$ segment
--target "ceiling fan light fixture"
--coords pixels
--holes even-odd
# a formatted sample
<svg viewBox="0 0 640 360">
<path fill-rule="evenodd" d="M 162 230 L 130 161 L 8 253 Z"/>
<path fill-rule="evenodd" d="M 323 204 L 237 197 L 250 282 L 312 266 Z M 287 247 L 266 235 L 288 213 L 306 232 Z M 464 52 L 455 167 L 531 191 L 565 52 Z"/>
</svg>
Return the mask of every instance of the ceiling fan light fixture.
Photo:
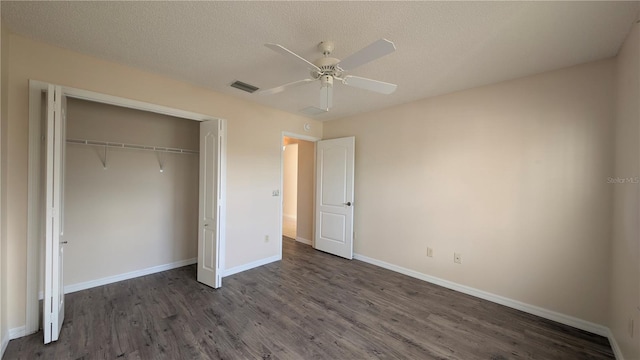
<svg viewBox="0 0 640 360">
<path fill-rule="evenodd" d="M 329 111 L 329 109 L 333 107 L 332 99 L 333 97 L 332 90 L 333 92 L 332 85 L 324 86 L 324 83 L 321 89 L 320 100 L 320 108 Z"/>
<path fill-rule="evenodd" d="M 320 80 L 321 80 L 321 86 L 322 88 L 331 87 L 333 86 L 333 76 L 329 75 L 323 75 Z"/>
</svg>

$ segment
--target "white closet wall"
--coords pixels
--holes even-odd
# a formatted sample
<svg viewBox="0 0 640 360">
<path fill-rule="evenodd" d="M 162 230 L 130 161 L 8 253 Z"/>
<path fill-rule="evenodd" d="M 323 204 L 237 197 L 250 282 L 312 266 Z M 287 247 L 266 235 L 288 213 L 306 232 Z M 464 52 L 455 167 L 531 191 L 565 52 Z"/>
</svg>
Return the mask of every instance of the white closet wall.
<svg viewBox="0 0 640 360">
<path fill-rule="evenodd" d="M 198 154 L 176 154 L 126 149 L 107 149 L 106 165 L 104 169 L 104 147 L 66 144 L 64 238 L 68 243 L 65 248 L 65 265 L 64 272 L 65 286 L 76 286 L 131 272 L 194 261 L 197 255 L 198 172 Z M 195 151 L 199 150 L 199 122 L 75 99 L 69 99 L 67 115 L 67 138 L 92 140 L 187 149 Z M 163 173 L 159 170 L 163 162 Z"/>
</svg>

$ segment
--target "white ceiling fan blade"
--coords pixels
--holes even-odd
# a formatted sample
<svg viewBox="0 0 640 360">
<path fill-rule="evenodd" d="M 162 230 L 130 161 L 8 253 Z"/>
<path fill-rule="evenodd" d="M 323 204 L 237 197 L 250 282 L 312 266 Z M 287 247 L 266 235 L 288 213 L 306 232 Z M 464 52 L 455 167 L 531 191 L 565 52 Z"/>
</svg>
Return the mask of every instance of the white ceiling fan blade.
<svg viewBox="0 0 640 360">
<path fill-rule="evenodd" d="M 350 70 L 369 62 L 393 52 L 396 49 L 394 43 L 385 39 L 380 39 L 342 60 L 338 65 L 343 70 Z"/>
<path fill-rule="evenodd" d="M 290 58 L 295 60 L 299 62 L 303 62 L 309 70 L 315 70 L 321 73 L 321 69 L 312 63 L 300 56 L 291 51 L 279 44 L 267 43 L 265 46 L 282 55 Z"/>
<path fill-rule="evenodd" d="M 332 106 L 332 99 L 333 95 L 332 93 L 333 91 L 331 86 L 324 86 L 326 87 L 321 87 L 320 102 L 320 108 L 322 109 L 326 109 L 327 112 Z"/>
<path fill-rule="evenodd" d="M 354 76 L 344 76 L 343 84 L 358 88 L 376 92 L 384 94 L 390 94 L 394 92 L 397 88 L 397 84 L 388 83 L 371 79 Z"/>
<path fill-rule="evenodd" d="M 285 84 L 274 88 L 262 90 L 258 91 L 258 94 L 263 95 L 269 95 L 279 93 L 291 88 L 293 88 L 312 82 L 317 81 L 314 79 L 303 79 L 305 80 L 301 80 Z"/>
</svg>

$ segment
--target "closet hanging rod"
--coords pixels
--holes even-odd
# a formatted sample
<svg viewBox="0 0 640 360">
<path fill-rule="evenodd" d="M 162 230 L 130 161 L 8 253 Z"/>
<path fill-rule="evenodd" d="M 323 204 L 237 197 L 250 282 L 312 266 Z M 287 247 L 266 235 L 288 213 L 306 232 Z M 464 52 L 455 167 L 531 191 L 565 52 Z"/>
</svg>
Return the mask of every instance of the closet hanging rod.
<svg viewBox="0 0 640 360">
<path fill-rule="evenodd" d="M 121 143 L 110 142 L 90 140 L 78 139 L 67 139 L 66 142 L 70 144 L 97 146 L 128 149 L 139 150 L 145 150 L 150 151 L 171 153 L 180 154 L 197 154 L 200 152 L 192 150 L 175 148 L 153 146 Z"/>
</svg>

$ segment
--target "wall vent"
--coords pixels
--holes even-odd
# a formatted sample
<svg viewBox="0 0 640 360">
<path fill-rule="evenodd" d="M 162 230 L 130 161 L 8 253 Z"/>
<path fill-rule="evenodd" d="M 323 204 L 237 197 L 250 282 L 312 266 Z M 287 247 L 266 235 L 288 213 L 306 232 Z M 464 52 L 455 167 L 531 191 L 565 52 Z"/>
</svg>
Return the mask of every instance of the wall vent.
<svg viewBox="0 0 640 360">
<path fill-rule="evenodd" d="M 249 93 L 252 93 L 259 89 L 258 87 L 239 81 L 236 81 L 232 83 L 231 82 L 230 86 Z"/>
</svg>

